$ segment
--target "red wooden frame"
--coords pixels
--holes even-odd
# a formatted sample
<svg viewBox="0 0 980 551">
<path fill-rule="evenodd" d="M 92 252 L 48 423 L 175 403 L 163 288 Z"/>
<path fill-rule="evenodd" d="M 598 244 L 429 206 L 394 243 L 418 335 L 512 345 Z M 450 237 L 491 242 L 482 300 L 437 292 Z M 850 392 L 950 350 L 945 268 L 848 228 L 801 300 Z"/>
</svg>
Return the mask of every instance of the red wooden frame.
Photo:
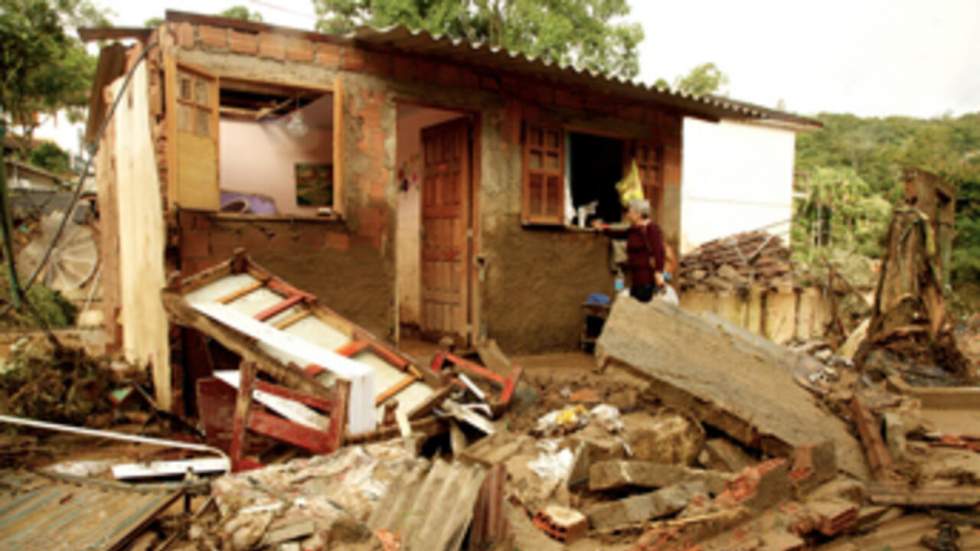
<svg viewBox="0 0 980 551">
<path fill-rule="evenodd" d="M 508 406 L 523 372 L 523 368 L 514 363 L 511 372 L 507 377 L 502 376 L 487 368 L 448 352 L 438 352 L 433 357 L 430 369 L 437 374 L 441 374 L 448 364 L 454 368 L 476 377 L 486 380 L 501 390 L 494 401 L 490 404 L 495 413 L 498 413 Z M 465 385 L 460 381 L 453 378 L 453 383 L 459 386 Z"/>
</svg>

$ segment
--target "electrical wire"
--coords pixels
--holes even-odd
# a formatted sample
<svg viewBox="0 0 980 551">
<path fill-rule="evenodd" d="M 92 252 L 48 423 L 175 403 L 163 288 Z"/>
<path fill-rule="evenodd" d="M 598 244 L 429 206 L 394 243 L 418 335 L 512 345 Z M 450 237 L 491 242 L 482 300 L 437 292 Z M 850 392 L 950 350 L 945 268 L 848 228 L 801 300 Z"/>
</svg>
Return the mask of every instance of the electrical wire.
<svg viewBox="0 0 980 551">
<path fill-rule="evenodd" d="M 56 245 L 63 235 L 72 212 L 79 200 L 100 143 L 110 122 L 130 83 L 133 75 L 140 64 L 144 62 L 150 50 L 157 45 L 155 41 L 144 44 L 143 48 L 132 67 L 128 71 L 118 92 L 104 118 L 95 137 L 94 145 L 88 149 L 88 155 L 70 201 L 59 226 L 38 265 L 22 289 L 25 294 L 34 284 L 50 259 Z M 11 303 L 0 309 L 0 317 L 5 315 L 14 307 Z"/>
</svg>

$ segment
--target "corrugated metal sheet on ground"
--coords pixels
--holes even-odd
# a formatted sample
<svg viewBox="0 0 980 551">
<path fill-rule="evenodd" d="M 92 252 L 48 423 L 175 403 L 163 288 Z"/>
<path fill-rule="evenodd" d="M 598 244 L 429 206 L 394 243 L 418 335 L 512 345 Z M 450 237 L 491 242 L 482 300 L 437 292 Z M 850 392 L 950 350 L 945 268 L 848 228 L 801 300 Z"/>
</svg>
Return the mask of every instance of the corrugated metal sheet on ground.
<svg viewBox="0 0 980 551">
<path fill-rule="evenodd" d="M 438 459 L 427 472 L 424 464 L 407 473 L 390 486 L 391 490 L 381 500 L 368 521 L 368 526 L 373 530 L 386 529 L 397 535 L 403 551 L 454 551 L 460 548 L 473 517 L 474 507 L 486 474 L 485 467 L 457 462 L 451 464 Z"/>
<path fill-rule="evenodd" d="M 180 492 L 173 489 L 135 487 L 131 489 L 111 482 L 77 482 L 19 471 L 1 471 L 0 476 L 0 550 L 88 551 L 117 549 L 132 535 L 178 498 Z"/>
</svg>

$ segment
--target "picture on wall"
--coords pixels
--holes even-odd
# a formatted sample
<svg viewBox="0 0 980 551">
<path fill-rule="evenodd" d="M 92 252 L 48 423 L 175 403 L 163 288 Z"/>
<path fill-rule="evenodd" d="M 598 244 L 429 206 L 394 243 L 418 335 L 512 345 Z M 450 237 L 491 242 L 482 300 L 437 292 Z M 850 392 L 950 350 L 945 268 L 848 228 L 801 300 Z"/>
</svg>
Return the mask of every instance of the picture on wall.
<svg viewBox="0 0 980 551">
<path fill-rule="evenodd" d="M 333 180 L 332 165 L 328 163 L 296 163 L 295 168 L 297 205 L 315 207 L 333 207 Z"/>
</svg>

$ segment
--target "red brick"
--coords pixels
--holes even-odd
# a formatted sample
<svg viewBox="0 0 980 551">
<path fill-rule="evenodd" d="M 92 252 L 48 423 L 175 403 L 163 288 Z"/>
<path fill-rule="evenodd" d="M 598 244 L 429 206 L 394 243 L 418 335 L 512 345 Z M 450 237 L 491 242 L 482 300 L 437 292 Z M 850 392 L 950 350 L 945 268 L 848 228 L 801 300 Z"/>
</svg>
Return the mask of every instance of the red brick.
<svg viewBox="0 0 980 551">
<path fill-rule="evenodd" d="M 176 37 L 178 46 L 183 48 L 190 49 L 195 47 L 195 39 L 194 28 L 189 22 L 182 22 L 177 24 L 176 25 Z"/>
<path fill-rule="evenodd" d="M 291 38 L 286 40 L 286 58 L 291 61 L 308 62 L 312 62 L 314 58 L 314 49 L 313 45 L 309 40 L 298 38 Z"/>
<path fill-rule="evenodd" d="M 364 67 L 366 60 L 364 52 L 355 48 L 350 48 L 345 50 L 341 60 L 341 68 L 350 71 L 361 71 Z"/>
<path fill-rule="evenodd" d="M 229 38 L 229 44 L 231 51 L 244 54 L 253 55 L 258 54 L 258 36 L 253 33 L 242 32 L 231 30 Z"/>
<path fill-rule="evenodd" d="M 197 28 L 199 38 L 203 47 L 213 49 L 227 49 L 228 45 L 228 36 L 227 29 L 202 25 Z"/>
<path fill-rule="evenodd" d="M 282 36 L 262 32 L 258 36 L 258 53 L 260 57 L 264 57 L 281 60 L 285 59 L 285 42 Z"/>
<path fill-rule="evenodd" d="M 315 62 L 321 65 L 333 68 L 340 66 L 341 51 L 341 47 L 333 44 L 324 43 L 320 43 L 315 45 Z"/>
</svg>

